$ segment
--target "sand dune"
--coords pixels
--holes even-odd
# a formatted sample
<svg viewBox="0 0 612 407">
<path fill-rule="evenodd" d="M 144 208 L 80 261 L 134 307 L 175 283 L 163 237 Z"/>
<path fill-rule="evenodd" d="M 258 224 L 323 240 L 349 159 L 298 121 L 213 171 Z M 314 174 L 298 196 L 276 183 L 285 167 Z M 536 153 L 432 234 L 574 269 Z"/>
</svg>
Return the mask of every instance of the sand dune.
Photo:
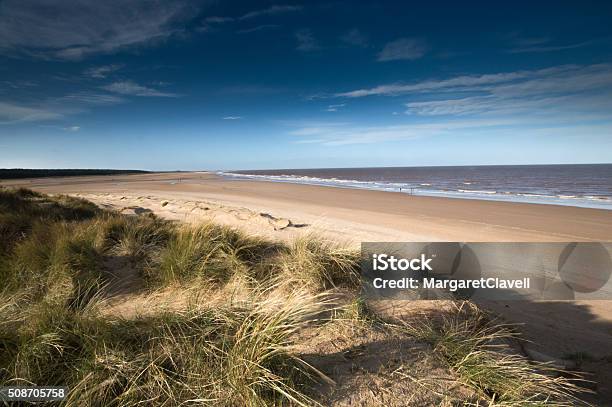
<svg viewBox="0 0 612 407">
<path fill-rule="evenodd" d="M 33 179 L 0 182 L 6 186 L 22 186 L 50 194 L 68 194 L 85 198 L 103 207 L 138 216 L 152 212 L 164 218 L 193 223 L 209 220 L 241 228 L 249 232 L 275 239 L 290 240 L 302 234 L 312 233 L 356 246 L 362 241 L 513 241 L 517 242 L 588 241 L 612 241 L 612 211 L 545 205 L 425 197 L 386 192 L 252 181 L 228 180 L 210 173 L 165 173 L 136 175 Z M 612 365 L 608 362 L 609 352 L 605 346 L 612 341 L 612 301 L 574 301 L 570 302 L 510 303 L 498 302 L 485 305 L 503 315 L 510 322 L 524 324 L 523 330 L 535 354 L 559 358 L 584 354 L 595 359 L 589 361 L 588 370 L 597 373 L 604 394 L 612 394 L 612 389 L 606 387 L 612 374 Z M 395 302 L 391 306 L 400 310 L 414 309 L 415 303 Z"/>
</svg>

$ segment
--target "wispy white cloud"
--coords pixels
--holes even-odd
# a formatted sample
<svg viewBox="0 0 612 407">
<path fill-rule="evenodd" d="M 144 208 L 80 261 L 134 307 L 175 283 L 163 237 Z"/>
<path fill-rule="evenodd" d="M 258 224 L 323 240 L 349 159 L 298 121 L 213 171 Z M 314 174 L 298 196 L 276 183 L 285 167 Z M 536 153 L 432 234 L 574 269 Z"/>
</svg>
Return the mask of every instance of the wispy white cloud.
<svg viewBox="0 0 612 407">
<path fill-rule="evenodd" d="M 338 104 L 332 104 L 327 107 L 326 111 L 331 112 L 335 112 L 339 109 L 346 106 L 346 104 L 345 103 L 342 103 Z"/>
<path fill-rule="evenodd" d="M 217 24 L 221 24 L 223 23 L 235 21 L 235 18 L 231 17 L 215 16 L 211 16 L 204 19 L 205 23 Z"/>
<path fill-rule="evenodd" d="M 340 36 L 340 40 L 344 43 L 348 45 L 359 47 L 368 47 L 369 43 L 368 37 L 358 29 L 352 29 Z"/>
<path fill-rule="evenodd" d="M 90 55 L 115 52 L 126 47 L 141 46 L 166 38 L 182 29 L 181 25 L 193 15 L 194 4 L 184 1 L 142 0 L 132 0 L 128 2 L 117 0 L 93 1 L 84 1 L 56 0 L 51 2 L 46 0 L 5 0 L 0 3 L 0 53 L 11 55 L 28 55 L 33 57 L 78 60 Z"/>
<path fill-rule="evenodd" d="M 408 84 L 404 84 L 398 83 L 382 85 L 371 88 L 367 88 L 344 92 L 336 93 L 336 96 L 354 98 L 370 96 L 394 96 L 403 94 L 442 90 L 453 90 L 467 88 L 482 85 L 489 85 L 497 83 L 506 82 L 525 77 L 525 72 L 518 72 L 477 75 L 463 75 L 448 79 L 436 80 L 429 80 Z"/>
<path fill-rule="evenodd" d="M 222 118 L 224 119 L 222 120 L 240 120 L 244 118 L 241 116 L 227 116 Z"/>
<path fill-rule="evenodd" d="M 406 140 L 442 135 L 458 129 L 470 129 L 488 127 L 496 127 L 508 125 L 509 121 L 470 121 L 464 120 L 444 123 L 413 124 L 405 125 L 369 126 L 357 125 L 349 123 L 332 123 L 328 124 L 320 123 L 306 124 L 289 132 L 290 135 L 299 137 L 295 142 L 302 143 L 311 143 L 314 138 L 318 143 L 332 146 L 337 145 L 360 144 L 366 144 L 389 141 Z"/>
<path fill-rule="evenodd" d="M 462 75 L 446 79 L 434 80 L 428 80 L 406 84 L 397 83 L 336 93 L 335 96 L 353 98 L 372 96 L 391 96 L 449 92 L 503 92 L 507 94 L 513 92 L 554 92 L 559 93 L 573 91 L 582 91 L 596 89 L 603 85 L 609 87 L 612 75 L 612 64 L 597 64 L 595 65 L 567 65 L 535 70 L 530 70 L 478 75 Z"/>
<path fill-rule="evenodd" d="M 59 96 L 51 96 L 36 100 L 32 99 L 28 102 L 0 101 L 0 124 L 15 124 L 25 122 L 43 122 L 54 121 L 87 112 L 94 108 L 110 106 L 128 102 L 127 96 L 145 96 L 174 97 L 181 96 L 173 93 L 161 92 L 153 88 L 142 86 L 130 81 L 112 83 L 102 88 L 109 93 L 99 90 L 95 91 L 85 89 L 83 90 Z M 75 132 L 80 130 L 80 126 L 74 126 L 45 125 L 56 129 Z"/>
<path fill-rule="evenodd" d="M 0 124 L 10 124 L 22 122 L 29 122 L 49 120 L 60 119 L 63 115 L 59 112 L 46 107 L 40 106 L 39 107 L 27 106 L 0 101 Z"/>
<path fill-rule="evenodd" d="M 318 50 L 320 47 L 315 39 L 313 34 L 310 29 L 301 29 L 295 32 L 295 36 L 297 41 L 297 45 L 296 49 L 303 52 L 309 52 Z"/>
<path fill-rule="evenodd" d="M 424 56 L 429 48 L 426 42 L 421 39 L 411 38 L 400 38 L 391 42 L 387 43 L 379 54 L 377 59 L 381 62 L 399 60 L 415 60 Z"/>
<path fill-rule="evenodd" d="M 84 91 L 72 93 L 66 95 L 54 97 L 46 97 L 41 100 L 20 103 L 12 101 L 0 101 L 0 124 L 14 124 L 24 122 L 42 122 L 53 121 L 89 111 L 95 107 L 108 106 L 126 102 L 124 98 L 115 95 L 99 92 Z M 79 131 L 73 126 L 63 127 L 59 126 L 50 126 L 59 130 L 72 131 Z"/>
<path fill-rule="evenodd" d="M 512 53 L 516 54 L 525 53 L 542 53 L 566 50 L 581 48 L 593 45 L 604 40 L 600 39 L 592 39 L 585 41 L 566 43 L 565 44 L 556 42 L 555 39 L 549 36 L 524 36 L 519 32 L 512 32 L 506 36 L 510 48 L 504 51 L 507 53 Z"/>
<path fill-rule="evenodd" d="M 136 96 L 145 97 L 178 97 L 179 95 L 175 93 L 164 92 L 148 87 L 140 85 L 132 81 L 118 81 L 102 87 L 102 89 L 107 90 L 107 91 L 124 95 Z"/>
<path fill-rule="evenodd" d="M 246 29 L 244 29 L 236 31 L 236 33 L 240 34 L 244 34 L 273 29 L 281 27 L 279 26 L 281 25 L 273 24 L 263 24 L 265 25 L 261 25 Z"/>
<path fill-rule="evenodd" d="M 33 88 L 38 86 L 38 82 L 33 81 L 29 80 L 3 80 L 5 81 L 0 81 L 0 84 L 6 87 L 13 89 L 26 89 Z"/>
<path fill-rule="evenodd" d="M 574 49 L 581 48 L 593 45 L 597 41 L 590 40 L 590 41 L 561 45 L 543 45 L 546 43 L 541 43 L 540 45 L 524 46 L 511 49 L 506 52 L 511 53 L 538 53 L 558 51 Z"/>
<path fill-rule="evenodd" d="M 122 64 L 112 64 L 108 65 L 94 67 L 91 67 L 84 71 L 84 75 L 92 78 L 99 79 L 104 79 L 112 73 L 122 68 Z"/>
<path fill-rule="evenodd" d="M 518 119 L 499 119 L 477 120 L 456 120 L 433 123 L 377 126 L 367 126 L 350 124 L 334 125 L 325 126 L 320 124 L 297 128 L 288 133 L 295 138 L 295 142 L 299 144 L 319 144 L 327 146 L 340 146 L 360 144 L 373 144 L 387 142 L 405 141 L 444 136 L 467 137 L 478 135 L 485 136 L 489 134 L 499 137 L 506 137 L 511 138 L 519 131 L 533 137 L 574 137 L 581 134 L 588 134 L 595 137 L 608 137 L 612 129 L 612 124 L 608 123 L 598 124 L 584 124 L 559 121 L 558 123 L 548 123 L 542 122 L 537 126 L 530 127 Z"/>
<path fill-rule="evenodd" d="M 252 19 L 258 17 L 270 15 L 274 15 L 291 12 L 294 12 L 302 10 L 302 6 L 294 5 L 273 5 L 264 9 L 251 11 L 243 15 L 238 18 L 240 20 L 245 20 Z"/>
<path fill-rule="evenodd" d="M 72 103 L 89 105 L 98 106 L 113 105 L 118 104 L 125 102 L 125 99 L 121 97 L 115 95 L 97 92 L 84 91 L 80 91 L 63 96 L 57 99 L 57 103 L 68 104 Z"/>
<path fill-rule="evenodd" d="M 313 138 L 324 144 L 336 145 L 374 142 L 446 135 L 469 136 L 477 133 L 511 137 L 518 132 L 536 137 L 552 137 L 590 134 L 601 137 L 612 135 L 612 64 L 595 64 L 591 65 L 565 65 L 541 69 L 478 75 L 464 75 L 436 80 L 430 79 L 407 84 L 392 84 L 338 93 L 336 97 L 355 98 L 374 96 L 401 97 L 406 108 L 405 115 L 400 116 L 397 111 L 392 113 L 398 120 L 411 123 L 395 126 L 311 126 L 303 125 L 295 127 L 291 134 L 304 138 L 309 143 Z"/>
<path fill-rule="evenodd" d="M 520 79 L 467 87 L 462 89 L 454 89 L 457 93 L 451 96 L 429 94 L 428 98 L 433 100 L 410 102 L 406 104 L 407 113 L 425 116 L 450 115 L 463 116 L 467 115 L 494 116 L 509 115 L 540 116 L 547 115 L 552 118 L 570 115 L 578 120 L 596 115 L 612 120 L 612 85 L 612 65 L 603 64 L 588 66 L 569 66 L 535 71 L 523 72 Z M 440 92 L 445 89 L 439 89 L 435 92 Z"/>
<path fill-rule="evenodd" d="M 238 16 L 210 16 L 205 18 L 202 24 L 198 29 L 200 31 L 211 31 L 215 26 L 227 23 L 246 21 L 265 16 L 270 16 L 299 11 L 303 9 L 303 7 L 298 5 L 273 5 L 264 9 L 254 10 Z M 269 24 L 255 27 L 252 29 L 246 29 L 238 31 L 238 33 L 246 33 L 254 31 L 258 31 L 263 29 L 276 27 L 276 25 Z M 259 27 L 266 27 L 264 28 L 256 29 Z"/>
</svg>

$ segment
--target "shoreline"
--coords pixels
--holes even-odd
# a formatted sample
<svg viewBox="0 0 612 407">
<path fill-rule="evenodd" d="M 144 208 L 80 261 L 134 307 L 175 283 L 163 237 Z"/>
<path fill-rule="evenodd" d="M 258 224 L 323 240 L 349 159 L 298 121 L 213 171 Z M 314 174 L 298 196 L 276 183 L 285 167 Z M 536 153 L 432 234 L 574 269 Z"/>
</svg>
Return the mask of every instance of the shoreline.
<svg viewBox="0 0 612 407">
<path fill-rule="evenodd" d="M 213 173 L 194 172 L 190 173 L 156 173 L 140 175 L 31 179 L 0 181 L 0 185 L 25 187 L 49 193 L 77 194 L 98 203 L 103 203 L 119 208 L 137 206 L 150 209 L 163 216 L 178 220 L 194 221 L 211 218 L 228 224 L 246 228 L 253 232 L 284 239 L 307 233 L 321 233 L 333 239 L 355 243 L 362 241 L 510 241 L 518 242 L 575 241 L 612 241 L 612 218 L 608 210 L 551 205 L 421 196 L 353 188 L 336 188 L 299 184 L 226 179 Z M 270 222 L 282 221 L 305 227 L 267 228 Z M 212 209 L 205 211 L 195 210 L 194 205 L 204 202 Z M 171 204 L 165 208 L 159 204 L 166 199 Z"/>
<path fill-rule="evenodd" d="M 423 186 L 431 186 L 431 184 L 422 184 L 412 187 L 393 182 L 363 181 L 355 180 L 286 175 L 266 175 L 218 171 L 214 173 L 229 180 L 241 180 L 319 186 L 335 188 L 353 189 L 400 193 L 412 196 L 418 196 L 485 201 L 521 203 L 543 205 L 553 205 L 593 209 L 612 210 L 612 199 L 601 197 L 593 197 L 583 196 L 532 194 L 525 192 L 515 192 L 461 189 L 455 190 L 431 189 L 423 188 Z"/>
<path fill-rule="evenodd" d="M 2 186 L 24 187 L 49 194 L 66 194 L 87 199 L 104 208 L 114 209 L 123 214 L 136 215 L 151 212 L 165 219 L 194 223 L 209 221 L 239 228 L 249 233 L 289 242 L 299 236 L 310 235 L 356 246 L 360 241 L 398 241 L 525 242 L 612 241 L 612 218 L 608 211 L 559 206 L 412 196 L 375 191 L 265 182 L 228 180 L 209 173 L 160 173 L 143 175 L 40 179 L 0 182 Z M 577 300 L 569 301 L 478 301 L 477 306 L 502 316 L 508 324 L 521 324 L 521 331 L 531 346 L 531 358 L 546 362 L 563 360 L 568 355 L 588 354 L 593 359 L 589 366 L 595 372 L 602 397 L 609 397 L 612 391 L 607 384 L 612 374 L 605 350 L 610 341 L 610 326 L 612 319 L 612 300 Z M 388 300 L 374 306 L 378 312 L 393 316 L 404 315 L 424 309 L 439 310 L 439 305 L 428 301 L 420 303 Z"/>
</svg>

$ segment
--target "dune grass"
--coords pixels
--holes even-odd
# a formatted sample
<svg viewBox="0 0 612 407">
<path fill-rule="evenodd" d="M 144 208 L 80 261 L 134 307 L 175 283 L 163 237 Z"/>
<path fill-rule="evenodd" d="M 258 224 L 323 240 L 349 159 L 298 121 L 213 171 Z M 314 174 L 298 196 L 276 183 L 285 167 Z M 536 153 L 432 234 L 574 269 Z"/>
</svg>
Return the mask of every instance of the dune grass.
<svg viewBox="0 0 612 407">
<path fill-rule="evenodd" d="M 130 217 L 99 209 L 89 201 L 63 196 L 47 196 L 24 189 L 0 190 L 0 385 L 47 385 L 68 386 L 71 390 L 66 406 L 114 406 L 202 404 L 224 406 L 317 405 L 309 389 L 314 380 L 331 381 L 293 351 L 302 331 L 317 323 L 347 323 L 363 329 L 384 325 L 359 295 L 359 253 L 313 236 L 298 238 L 290 245 L 270 241 L 210 222 L 195 226 L 181 225 L 147 215 Z M 510 331 L 493 323 L 475 308 L 467 307 L 440 320 L 405 321 L 399 328 L 405 334 L 430 344 L 441 361 L 464 383 L 493 405 L 569 405 L 578 401 L 576 383 L 543 365 L 536 365 L 499 347 L 510 337 Z M 183 286 L 183 294 L 193 287 L 204 287 L 223 293 L 223 288 L 239 281 L 246 293 L 239 301 L 209 302 L 205 298 L 174 310 L 151 306 L 144 315 L 104 314 L 101 310 L 107 302 L 108 288 L 124 271 L 138 278 L 147 291 Z M 343 304 L 332 304 L 325 300 L 327 289 L 351 293 Z"/>
<path fill-rule="evenodd" d="M 359 271 L 359 256 L 358 252 L 338 246 L 331 242 L 312 236 L 298 237 L 276 260 L 276 266 L 286 279 L 295 281 L 299 285 L 305 286 L 316 291 L 344 286 L 354 288 L 358 287 L 360 282 Z"/>
<path fill-rule="evenodd" d="M 159 265 L 155 270 L 150 270 L 149 277 L 152 282 L 163 285 L 179 282 L 183 283 L 194 279 L 217 283 L 225 283 L 235 274 L 239 273 L 258 279 L 264 279 L 270 270 L 267 263 L 267 259 L 277 254 L 281 246 L 257 237 L 250 236 L 228 227 L 210 223 L 206 223 L 198 226 L 185 226 L 178 228 L 163 250 L 159 253 Z"/>
<path fill-rule="evenodd" d="M 497 323 L 487 314 L 470 302 L 461 302 L 451 311 L 442 313 L 438 319 L 423 318 L 413 321 L 403 322 L 402 328 L 412 336 L 431 344 L 435 353 L 458 377 L 459 381 L 475 390 L 493 406 L 543 406 L 547 405 L 562 406 L 585 405 L 577 396 L 585 390 L 580 387 L 581 380 L 578 375 L 562 371 L 548 364 L 531 361 L 513 351 L 510 346 L 518 337 L 509 326 Z"/>
<path fill-rule="evenodd" d="M 280 245 L 219 225 L 205 224 L 195 227 L 180 226 L 151 216 L 127 217 L 92 207 L 87 202 L 66 197 L 51 197 L 23 190 L 0 190 L 2 241 L 0 256 L 0 382 L 4 385 L 42 384 L 68 386 L 72 391 L 65 405 L 139 405 L 145 403 L 176 405 L 187 403 L 222 405 L 317 405 L 302 389 L 319 374 L 291 351 L 294 334 L 314 320 L 325 303 L 316 293 L 294 286 L 281 297 L 273 297 L 272 260 L 288 250 Z M 128 317 L 103 315 L 98 311 L 104 303 L 104 288 L 111 276 L 106 264 L 118 258 L 137 271 L 150 290 L 174 284 L 225 283 L 238 274 L 247 277 L 252 285 L 252 299 L 224 307 L 189 306 L 178 311 L 154 310 L 145 316 Z"/>
<path fill-rule="evenodd" d="M 229 406 L 242 405 L 269 405 L 289 401 L 296 405 L 312 405 L 317 404 L 297 389 L 299 383 L 304 384 L 315 372 L 290 351 L 290 336 L 309 322 L 323 303 L 312 295 L 295 292 L 281 301 L 272 302 L 268 299 L 258 299 L 234 308 L 193 308 L 173 313 L 161 312 L 140 318 L 100 317 L 93 306 L 76 311 L 50 302 L 33 313 L 31 309 L 21 321 L 0 324 L 0 381 L 6 385 L 46 384 L 68 386 L 71 390 L 66 406 L 94 405 L 115 406 L 139 405 L 144 402 L 159 405 L 177 405 L 189 402 Z"/>
</svg>

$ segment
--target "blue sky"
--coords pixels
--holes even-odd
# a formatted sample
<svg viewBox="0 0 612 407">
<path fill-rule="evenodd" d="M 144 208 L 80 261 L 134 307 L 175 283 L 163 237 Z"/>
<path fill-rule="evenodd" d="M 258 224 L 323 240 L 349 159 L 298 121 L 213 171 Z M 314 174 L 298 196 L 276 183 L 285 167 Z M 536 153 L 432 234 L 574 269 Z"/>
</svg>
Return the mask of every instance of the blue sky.
<svg viewBox="0 0 612 407">
<path fill-rule="evenodd" d="M 65 168 L 136 168 L 160 170 L 299 168 L 322 167 L 575 163 L 612 163 L 612 3 L 608 2 L 489 2 L 399 2 L 335 1 L 313 2 L 133 1 L 1 0 L 0 5 L 0 167 Z"/>
</svg>

